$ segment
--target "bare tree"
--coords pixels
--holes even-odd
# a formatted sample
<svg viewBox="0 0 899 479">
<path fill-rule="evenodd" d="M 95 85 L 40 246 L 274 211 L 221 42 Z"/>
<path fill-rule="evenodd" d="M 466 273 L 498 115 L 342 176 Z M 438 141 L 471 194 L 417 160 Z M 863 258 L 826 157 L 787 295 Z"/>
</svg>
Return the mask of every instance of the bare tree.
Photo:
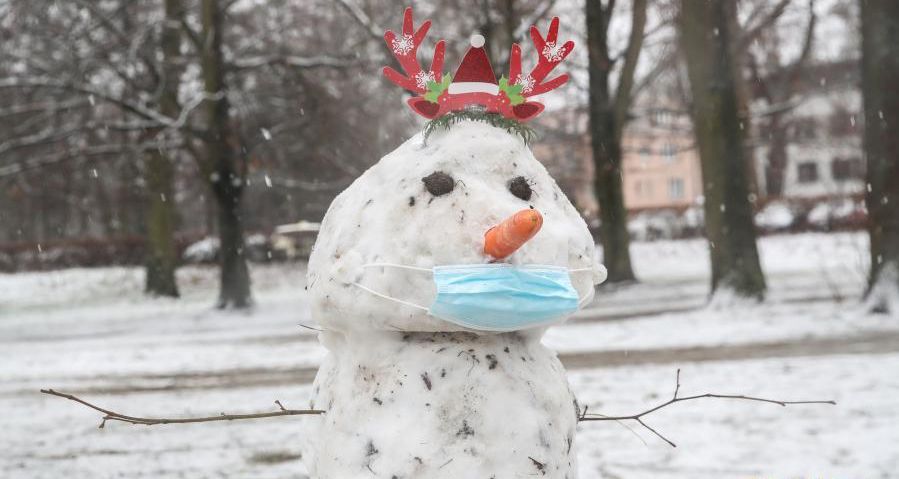
<svg viewBox="0 0 899 479">
<path fill-rule="evenodd" d="M 199 166 L 208 180 L 216 201 L 220 244 L 220 290 L 218 304 L 219 308 L 246 308 L 252 304 L 249 273 L 245 256 L 242 199 L 247 173 L 246 157 L 239 151 L 241 143 L 231 124 L 231 109 L 226 93 L 226 72 L 222 48 L 224 32 L 223 17 L 223 6 L 219 0 L 201 0 L 201 21 L 202 27 L 197 45 L 201 59 L 203 86 L 207 97 L 204 103 L 204 114 L 207 132 L 203 137 L 204 154 Z"/>
<path fill-rule="evenodd" d="M 899 2 L 863 0 L 861 4 L 862 36 L 862 85 L 865 121 L 864 141 L 867 164 L 867 192 L 865 198 L 868 211 L 868 225 L 871 259 L 867 296 L 873 311 L 899 313 L 899 87 Z"/>
<path fill-rule="evenodd" d="M 0 62 L 0 181 L 14 196 L 10 202 L 0 202 L 0 217 L 18 224 L 6 241 L 43 241 L 76 237 L 84 233 L 108 237 L 141 235 L 147 237 L 147 290 L 161 294 L 177 294 L 173 271 L 177 259 L 170 235 L 224 234 L 221 306 L 248 305 L 245 250 L 237 232 L 248 226 L 264 233 L 279 222 L 320 218 L 334 193 L 365 169 L 404 127 L 403 123 L 369 121 L 374 117 L 388 118 L 385 106 L 391 99 L 371 93 L 378 86 L 365 77 L 346 72 L 371 67 L 355 56 L 335 50 L 334 44 L 354 48 L 367 32 L 331 28 L 343 20 L 338 12 L 303 4 L 279 9 L 244 8 L 232 2 L 215 3 L 219 25 L 204 29 L 201 1 L 105 2 L 78 0 L 55 2 L 51 8 L 17 0 L 0 24 L 6 39 Z M 262 207 L 249 219 L 240 214 L 246 197 Z M 209 216 L 208 211 L 219 217 L 212 225 L 196 218 Z M 333 26 L 309 30 L 308 24 Z M 176 206 L 184 221 L 176 222 Z M 5 184 L 23 185 L 10 190 Z"/>
<path fill-rule="evenodd" d="M 594 190 L 600 207 L 600 241 L 603 246 L 604 262 L 608 270 L 610 282 L 631 281 L 635 279 L 630 260 L 627 215 L 623 197 L 621 140 L 631 104 L 634 85 L 634 76 L 642 47 L 646 22 L 647 0 L 634 0 L 629 40 L 623 56 L 623 61 L 615 92 L 611 92 L 610 77 L 615 62 L 610 56 L 608 40 L 608 30 L 615 4 L 614 0 L 607 1 L 605 5 L 599 0 L 586 0 L 587 41 L 589 62 L 589 114 L 593 161 L 595 166 Z"/>
<path fill-rule="evenodd" d="M 763 123 L 770 137 L 762 140 L 768 141 L 769 146 L 765 172 L 765 196 L 769 198 L 779 198 L 783 193 L 784 179 L 788 162 L 787 147 L 789 141 L 787 124 L 791 103 L 799 90 L 801 76 L 810 61 L 817 21 L 814 9 L 814 0 L 809 0 L 807 8 L 808 12 L 808 20 L 799 54 L 789 62 L 782 58 L 782 44 L 780 35 L 772 25 L 782 13 L 787 2 L 781 2 L 758 25 L 747 25 L 738 41 L 738 48 L 742 49 L 749 72 L 749 76 L 741 75 L 744 79 L 754 82 L 762 100 L 766 103 L 766 110 L 770 112 L 758 121 Z M 761 52 L 754 52 L 749 48 L 750 40 L 760 46 Z M 743 128 L 748 128 L 748 122 Z"/>
<path fill-rule="evenodd" d="M 679 21 L 680 43 L 686 63 L 691 90 L 694 131 L 699 149 L 703 180 L 706 232 L 709 243 L 712 269 L 711 291 L 730 290 L 740 296 L 762 300 L 766 288 L 757 250 L 755 229 L 750 201 L 746 150 L 744 146 L 744 131 L 740 124 L 737 84 L 738 67 L 733 58 L 732 34 L 735 0 L 708 2 L 682 0 Z"/>
</svg>

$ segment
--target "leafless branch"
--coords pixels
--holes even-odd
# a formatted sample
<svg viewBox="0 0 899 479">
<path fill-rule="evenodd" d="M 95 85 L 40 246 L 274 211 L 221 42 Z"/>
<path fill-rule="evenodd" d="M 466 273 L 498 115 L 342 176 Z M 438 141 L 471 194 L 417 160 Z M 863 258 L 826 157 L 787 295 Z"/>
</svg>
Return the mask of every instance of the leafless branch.
<svg viewBox="0 0 899 479">
<path fill-rule="evenodd" d="M 171 120 L 157 111 L 86 85 L 61 81 L 44 77 L 29 77 L 27 78 L 10 78 L 0 79 L 0 88 L 10 88 L 23 87 L 46 88 L 74 92 L 92 96 L 96 99 L 117 105 L 123 109 L 147 119 L 156 121 L 162 126 L 166 126 Z"/>
<path fill-rule="evenodd" d="M 182 30 L 186 35 L 190 42 L 194 47 L 198 51 L 202 51 L 203 47 L 203 43 L 198 33 L 195 29 L 190 26 L 187 20 L 183 15 L 179 19 L 179 23 L 181 24 Z"/>
<path fill-rule="evenodd" d="M 46 101 L 37 103 L 33 103 L 13 105 L 0 110 L 0 119 L 10 117 L 21 114 L 49 111 L 57 111 L 68 110 L 84 106 L 89 105 L 89 100 L 82 98 L 60 101 Z"/>
<path fill-rule="evenodd" d="M 651 70 L 645 74 L 633 88 L 632 97 L 636 97 L 654 82 L 663 73 L 671 69 L 675 68 L 678 60 L 677 52 L 676 48 L 671 47 L 665 49 L 664 53 L 660 56 Z"/>
<path fill-rule="evenodd" d="M 619 76 L 619 80 L 613 103 L 615 123 L 615 133 L 617 139 L 621 137 L 627 117 L 627 113 L 632 102 L 632 92 L 634 84 L 634 77 L 642 46 L 647 14 L 647 0 L 635 0 L 632 13 L 631 29 L 627 46 L 624 56 L 624 62 Z"/>
<path fill-rule="evenodd" d="M 788 87 L 791 92 L 796 88 L 795 84 L 803 67 L 804 67 L 810 57 L 814 41 L 815 29 L 817 22 L 817 17 L 814 10 L 814 0 L 808 0 L 808 6 L 809 18 L 803 41 L 803 45 L 799 55 L 787 68 L 787 75 Z"/>
<path fill-rule="evenodd" d="M 544 5 L 542 9 L 536 12 L 528 19 L 523 19 L 518 27 L 513 33 L 513 38 L 516 42 L 521 40 L 529 30 L 532 25 L 536 25 L 542 22 L 548 15 L 555 6 L 557 0 L 550 0 Z"/>
<path fill-rule="evenodd" d="M 93 2 L 82 0 L 76 0 L 74 1 L 92 13 L 106 29 L 111 32 L 121 40 L 126 43 L 132 43 L 132 48 L 131 52 L 132 57 L 136 56 L 136 45 L 139 44 L 139 40 L 142 35 L 136 35 L 132 32 L 130 33 L 123 30 L 111 19 L 106 14 L 100 7 Z M 154 78 L 155 82 L 159 82 L 160 74 L 154 62 L 144 54 L 138 55 Z"/>
<path fill-rule="evenodd" d="M 580 417 L 578 421 L 614 421 L 618 422 L 627 420 L 631 420 L 635 421 L 648 430 L 673 447 L 677 445 L 643 421 L 644 416 L 676 403 L 686 401 L 705 398 L 735 399 L 768 403 L 779 405 L 785 407 L 789 405 L 814 404 L 823 404 L 836 405 L 835 401 L 829 400 L 787 401 L 763 398 L 741 395 L 730 395 L 710 393 L 684 397 L 678 397 L 680 386 L 680 369 L 678 369 L 676 375 L 676 385 L 672 399 L 661 404 L 636 414 L 623 416 L 610 416 L 594 413 L 587 413 L 587 408 Z"/>
<path fill-rule="evenodd" d="M 162 148 L 177 148 L 184 145 L 177 143 L 168 145 L 154 141 L 137 145 L 115 144 L 73 148 L 60 152 L 38 157 L 31 157 L 21 162 L 0 166 L 0 178 L 19 174 L 26 171 L 43 168 L 74 159 L 81 159 L 91 157 L 97 157 L 109 155 L 117 155 L 136 152 L 154 150 Z"/>
<path fill-rule="evenodd" d="M 353 59 L 323 56 L 304 57 L 292 55 L 267 55 L 262 56 L 238 59 L 231 64 L 232 69 L 238 70 L 256 68 L 263 66 L 274 64 L 282 64 L 288 66 L 300 68 L 331 67 L 340 68 L 352 65 L 356 61 Z"/>
<path fill-rule="evenodd" d="M 751 43 L 770 25 L 775 22 L 778 18 L 782 16 L 791 0 L 782 0 L 778 3 L 759 20 L 754 24 L 751 23 L 752 18 L 758 15 L 753 15 L 747 23 L 743 30 L 742 34 L 738 40 L 738 51 L 745 51 L 746 47 Z"/>
<path fill-rule="evenodd" d="M 379 43 L 383 42 L 383 37 L 385 30 L 377 25 L 375 23 L 353 0 L 338 0 L 338 4 L 352 16 L 356 21 L 375 41 Z"/>
<path fill-rule="evenodd" d="M 288 178 L 270 178 L 271 183 L 280 187 L 291 189 L 297 189 L 305 191 L 330 191 L 342 189 L 349 185 L 355 177 L 349 176 L 344 179 L 333 181 L 322 182 L 306 181 Z"/>
<path fill-rule="evenodd" d="M 0 143 L 0 155 L 4 154 L 17 149 L 57 142 L 79 133 L 100 129 L 118 131 L 139 131 L 158 126 L 154 123 L 142 122 L 122 122 L 90 121 L 85 123 L 77 124 L 67 127 L 58 129 L 51 128 L 31 135 L 9 139 Z"/>
<path fill-rule="evenodd" d="M 212 94 L 204 92 L 195 95 L 180 112 L 178 118 L 170 118 L 156 110 L 114 95 L 110 94 L 87 85 L 66 82 L 44 77 L 33 77 L 31 78 L 12 78 L 0 79 L 0 89 L 21 87 L 46 88 L 74 92 L 92 97 L 96 100 L 110 103 L 152 122 L 141 126 L 146 128 L 157 127 L 172 129 L 182 129 L 189 133 L 201 136 L 206 132 L 186 126 L 189 114 L 206 100 L 214 101 L 222 98 L 223 92 Z"/>
<path fill-rule="evenodd" d="M 133 424 L 150 425 L 196 423 L 202 422 L 227 421 L 299 415 L 314 415 L 325 414 L 323 410 L 302 410 L 286 409 L 277 399 L 275 402 L 281 410 L 273 412 L 249 414 L 228 414 L 222 413 L 216 416 L 189 418 L 148 418 L 125 415 L 99 407 L 73 395 L 58 392 L 51 389 L 41 389 L 42 393 L 67 399 L 81 404 L 104 414 L 100 428 L 104 427 L 107 420 L 119 421 Z"/>
</svg>

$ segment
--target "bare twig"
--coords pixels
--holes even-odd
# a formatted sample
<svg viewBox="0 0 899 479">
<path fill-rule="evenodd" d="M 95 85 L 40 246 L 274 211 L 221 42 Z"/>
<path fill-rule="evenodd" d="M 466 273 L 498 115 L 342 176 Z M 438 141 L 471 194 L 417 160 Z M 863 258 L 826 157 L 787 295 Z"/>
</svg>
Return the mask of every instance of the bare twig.
<svg viewBox="0 0 899 479">
<path fill-rule="evenodd" d="M 167 126 L 172 121 L 161 113 L 153 109 L 96 88 L 88 84 L 67 82 L 47 77 L 16 77 L 11 78 L 0 78 L 0 89 L 11 88 L 45 88 L 72 92 L 95 97 L 95 98 L 118 106 L 124 110 L 131 112 L 143 118 L 157 122 L 162 126 Z"/>
<path fill-rule="evenodd" d="M 0 166 L 0 178 L 15 175 L 27 171 L 52 166 L 56 164 L 76 159 L 80 159 L 110 155 L 117 155 L 145 151 L 157 150 L 161 148 L 178 147 L 178 144 L 170 145 L 162 144 L 154 142 L 131 145 L 108 144 L 81 148 L 77 147 L 40 157 L 31 157 L 21 162 L 8 164 Z"/>
<path fill-rule="evenodd" d="M 286 409 L 277 399 L 275 403 L 279 406 L 280 411 L 264 413 L 246 414 L 221 414 L 217 416 L 189 418 L 148 418 L 124 415 L 94 405 L 73 395 L 58 392 L 51 389 L 42 389 L 41 393 L 64 398 L 81 404 L 104 414 L 100 428 L 104 428 L 106 420 L 112 420 L 135 424 L 149 425 L 193 423 L 219 421 L 227 421 L 299 415 L 314 415 L 325 414 L 324 410 L 300 410 Z"/>
<path fill-rule="evenodd" d="M 643 421 L 643 417 L 658 410 L 676 403 L 686 401 L 704 398 L 736 399 L 769 403 L 779 405 L 784 407 L 788 405 L 813 404 L 823 404 L 836 405 L 835 401 L 829 400 L 789 401 L 777 400 L 741 395 L 729 395 L 709 393 L 685 397 L 678 397 L 680 386 L 680 369 L 678 369 L 676 376 L 676 387 L 672 398 L 664 403 L 636 414 L 623 416 L 608 416 L 596 413 L 587 414 L 585 407 L 585 412 L 580 416 L 579 421 L 613 421 L 618 422 L 626 420 L 631 420 L 635 421 L 648 430 L 673 447 L 677 447 L 674 443 Z"/>
<path fill-rule="evenodd" d="M 268 65 L 279 64 L 299 68 L 312 68 L 323 67 L 344 68 L 360 62 L 351 58 L 345 58 L 325 56 L 318 56 L 304 57 L 293 55 L 265 55 L 261 56 L 244 58 L 234 60 L 231 65 L 231 69 L 238 70 L 250 69 Z"/>
<path fill-rule="evenodd" d="M 354 19 L 376 43 L 381 43 L 384 35 L 385 29 L 379 26 L 352 0 L 338 0 L 338 4 L 354 18 Z"/>
</svg>

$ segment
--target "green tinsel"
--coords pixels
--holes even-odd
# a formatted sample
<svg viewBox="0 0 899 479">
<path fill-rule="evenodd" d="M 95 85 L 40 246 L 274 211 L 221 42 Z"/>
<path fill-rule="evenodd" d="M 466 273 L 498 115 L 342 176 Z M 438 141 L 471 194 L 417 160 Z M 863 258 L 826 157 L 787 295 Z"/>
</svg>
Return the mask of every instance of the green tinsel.
<svg viewBox="0 0 899 479">
<path fill-rule="evenodd" d="M 473 107 L 462 110 L 452 111 L 444 115 L 430 121 L 424 126 L 424 139 L 426 142 L 430 134 L 439 129 L 448 129 L 454 124 L 466 120 L 481 121 L 496 127 L 502 129 L 511 134 L 515 134 L 521 137 L 525 144 L 530 144 L 537 136 L 536 132 L 530 127 L 525 124 L 513 119 L 506 118 L 501 114 L 487 111 L 482 107 Z"/>
</svg>

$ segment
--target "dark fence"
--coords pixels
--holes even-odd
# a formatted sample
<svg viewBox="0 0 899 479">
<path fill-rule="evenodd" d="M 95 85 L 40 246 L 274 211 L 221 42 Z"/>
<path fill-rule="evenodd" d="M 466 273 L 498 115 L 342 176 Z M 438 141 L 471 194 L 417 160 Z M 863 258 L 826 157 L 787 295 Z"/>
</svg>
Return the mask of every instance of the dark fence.
<svg viewBox="0 0 899 479">
<path fill-rule="evenodd" d="M 146 257 L 147 247 L 146 239 L 142 237 L 119 237 L 117 238 L 90 238 L 53 240 L 41 242 L 29 242 L 0 244 L 0 271 L 8 272 L 30 270 L 47 270 L 71 267 L 90 267 L 116 265 L 142 265 Z M 177 254 L 179 259 L 187 246 L 198 239 L 198 237 L 182 237 L 176 239 Z"/>
</svg>

